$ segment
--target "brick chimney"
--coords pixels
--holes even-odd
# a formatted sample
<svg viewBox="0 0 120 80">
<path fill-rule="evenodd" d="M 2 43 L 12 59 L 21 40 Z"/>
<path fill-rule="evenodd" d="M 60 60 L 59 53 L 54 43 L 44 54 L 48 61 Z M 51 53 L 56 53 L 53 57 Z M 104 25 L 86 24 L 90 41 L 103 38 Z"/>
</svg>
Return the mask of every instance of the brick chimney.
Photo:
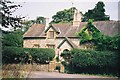
<svg viewBox="0 0 120 80">
<path fill-rule="evenodd" d="M 49 18 L 46 18 L 45 25 L 45 31 L 49 26 Z"/>
<path fill-rule="evenodd" d="M 79 10 L 77 9 L 75 9 L 73 22 L 73 26 L 79 26 L 82 18 L 82 16 Z"/>
</svg>

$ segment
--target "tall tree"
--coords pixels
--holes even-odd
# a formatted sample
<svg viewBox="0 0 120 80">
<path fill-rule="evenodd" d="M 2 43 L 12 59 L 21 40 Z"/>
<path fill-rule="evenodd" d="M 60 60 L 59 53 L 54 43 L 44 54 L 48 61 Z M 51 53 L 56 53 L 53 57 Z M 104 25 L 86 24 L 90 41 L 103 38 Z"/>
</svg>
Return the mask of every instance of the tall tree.
<svg viewBox="0 0 120 80">
<path fill-rule="evenodd" d="M 37 17 L 35 21 L 35 23 L 41 24 L 45 24 L 45 18 L 40 16 L 41 17 Z"/>
<path fill-rule="evenodd" d="M 105 12 L 105 8 L 104 10 L 105 4 L 101 1 L 99 1 L 96 5 L 94 9 L 90 10 L 87 10 L 89 11 L 84 14 L 85 20 L 94 19 L 94 21 L 105 21 L 110 19 L 109 15 L 106 15 Z"/>
<path fill-rule="evenodd" d="M 61 11 L 59 11 L 54 15 L 52 16 L 52 20 L 53 19 L 51 23 L 61 23 L 59 22 L 63 23 L 68 22 L 72 22 L 73 20 L 74 10 L 77 8 L 73 7 L 69 9 L 65 9 Z"/>
<path fill-rule="evenodd" d="M 18 16 L 14 17 L 13 14 L 19 7 L 23 7 L 20 5 L 13 4 L 15 3 L 10 1 L 4 0 L 0 0 L 0 14 L 1 18 L 0 23 L 2 27 L 8 28 L 10 26 L 16 29 L 16 27 L 21 27 L 21 22 L 24 17 Z"/>
</svg>

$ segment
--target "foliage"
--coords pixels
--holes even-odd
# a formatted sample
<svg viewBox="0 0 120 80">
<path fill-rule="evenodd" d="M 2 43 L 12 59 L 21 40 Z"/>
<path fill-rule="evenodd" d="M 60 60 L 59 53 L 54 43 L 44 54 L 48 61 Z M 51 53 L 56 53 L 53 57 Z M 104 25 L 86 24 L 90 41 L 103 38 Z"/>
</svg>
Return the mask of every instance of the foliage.
<svg viewBox="0 0 120 80">
<path fill-rule="evenodd" d="M 60 56 L 63 57 L 66 62 L 69 62 L 71 60 L 72 56 L 71 52 L 69 51 L 63 51 Z"/>
<path fill-rule="evenodd" d="M 35 23 L 41 24 L 45 24 L 45 18 L 40 16 L 41 17 L 37 17 L 35 21 Z"/>
<path fill-rule="evenodd" d="M 93 25 L 93 21 L 90 19 L 87 24 L 87 25 L 83 27 L 80 31 L 80 32 L 77 33 L 77 34 L 80 38 L 81 39 L 80 44 L 82 44 L 93 39 L 93 37 L 98 37 L 96 35 L 100 34 L 100 31 Z"/>
<path fill-rule="evenodd" d="M 27 48 L 13 47 L 4 47 L 3 49 L 2 56 L 3 60 L 2 58 L 3 63 L 20 63 L 21 62 L 26 63 L 28 61 L 29 57 L 29 55 L 31 55 L 34 62 L 39 63 L 46 63 L 46 61 L 50 61 L 54 58 L 55 54 L 54 50 L 53 49 L 43 48 L 45 49 L 41 48 Z M 25 53 L 28 52 L 28 54 Z"/>
<path fill-rule="evenodd" d="M 57 55 L 56 60 L 58 63 L 59 61 L 59 57 Z"/>
<path fill-rule="evenodd" d="M 105 35 L 98 30 L 93 24 L 92 20 L 89 20 L 86 26 L 85 26 L 80 30 L 81 31 L 76 34 L 80 37 L 80 45 L 81 45 L 87 42 L 92 43 L 90 42 L 94 43 L 95 49 L 100 51 L 107 50 L 114 51 L 118 51 L 120 49 L 120 45 L 117 43 L 120 43 L 120 36 L 118 35 L 112 37 Z"/>
<path fill-rule="evenodd" d="M 45 48 L 37 48 L 39 49 L 35 48 L 25 48 L 25 51 L 32 55 L 33 60 L 38 63 L 46 63 L 52 60 L 53 60 L 53 59 L 55 55 L 55 53 L 53 49 Z"/>
<path fill-rule="evenodd" d="M 90 73 L 95 74 L 93 73 L 98 74 L 96 73 L 101 74 L 113 74 L 118 75 L 118 71 L 120 63 L 119 65 L 119 58 L 120 54 L 118 53 L 113 52 L 109 51 L 102 51 L 86 50 L 77 49 L 73 49 L 69 52 L 71 52 L 72 57 L 70 61 L 69 60 L 69 64 L 67 64 L 64 62 L 63 62 L 65 66 L 65 67 L 67 70 L 67 72 L 74 73 Z"/>
<path fill-rule="evenodd" d="M 24 34 L 29 28 L 30 27 L 34 24 L 34 21 L 33 20 L 30 20 L 22 22 L 23 24 L 23 26 Z"/>
<path fill-rule="evenodd" d="M 74 10 L 77 8 L 73 7 L 69 9 L 65 9 L 61 11 L 59 11 L 53 16 L 52 17 L 53 21 L 50 23 L 61 23 L 72 22 L 73 20 Z"/>
<path fill-rule="evenodd" d="M 112 47 L 114 51 L 115 50 L 120 51 L 120 35 L 115 35 L 117 36 L 112 37 L 111 42 L 112 42 L 112 46 L 110 43 L 110 47 Z"/>
<path fill-rule="evenodd" d="M 6 46 L 11 46 L 14 47 L 12 46 L 17 47 L 22 47 L 23 41 L 23 37 L 22 36 L 23 32 L 21 30 L 17 30 L 13 32 L 3 32 L 3 40 L 2 38 L 3 47 Z"/>
<path fill-rule="evenodd" d="M 0 0 L 0 6 L 1 6 L 0 10 L 0 14 L 2 17 L 2 21 L 1 19 L 0 24 L 4 27 L 8 28 L 10 26 L 14 27 L 15 30 L 17 26 L 18 27 L 22 27 L 21 26 L 22 19 L 25 17 L 17 17 L 19 16 L 13 17 L 12 13 L 13 14 L 16 10 L 17 9 L 20 7 L 21 7 L 21 5 L 17 5 L 10 1 L 4 0 Z"/>
<path fill-rule="evenodd" d="M 3 65 L 5 63 L 19 63 L 19 61 L 20 63 L 22 56 L 23 58 L 24 52 L 23 48 L 11 47 L 4 47 L 2 53 L 2 59 L 3 63 L 2 61 Z"/>
<path fill-rule="evenodd" d="M 75 65 L 80 67 L 95 66 L 101 67 L 106 66 L 113 66 L 111 67 L 119 65 L 118 64 L 118 59 L 119 61 L 118 56 L 118 54 L 110 51 L 100 51 L 86 50 L 74 49 L 70 52 L 75 54 L 74 55 L 74 56 L 72 60 L 73 64 L 75 64 Z"/>
<path fill-rule="evenodd" d="M 86 21 L 90 19 L 94 19 L 96 21 L 105 21 L 110 19 L 110 17 L 109 16 L 105 14 L 105 8 L 104 10 L 105 4 L 101 1 L 99 1 L 96 5 L 94 9 L 90 10 L 87 10 L 89 11 L 84 14 L 85 19 L 84 20 Z"/>
</svg>

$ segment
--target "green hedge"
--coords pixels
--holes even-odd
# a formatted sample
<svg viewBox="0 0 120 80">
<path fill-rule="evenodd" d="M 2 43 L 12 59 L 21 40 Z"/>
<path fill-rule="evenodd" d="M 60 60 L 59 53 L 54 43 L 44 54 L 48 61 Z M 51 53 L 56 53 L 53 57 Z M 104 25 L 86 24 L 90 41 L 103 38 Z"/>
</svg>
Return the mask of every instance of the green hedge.
<svg viewBox="0 0 120 80">
<path fill-rule="evenodd" d="M 70 53 L 73 57 L 71 59 L 69 63 L 66 67 L 66 70 L 67 68 L 68 72 L 73 73 L 88 73 L 95 74 L 93 73 L 98 74 L 109 74 L 118 75 L 119 71 L 118 73 L 119 69 L 119 54 L 114 52 L 108 51 L 102 51 L 86 50 L 76 49 L 72 49 L 70 52 Z"/>
<path fill-rule="evenodd" d="M 22 48 L 18 47 L 20 48 L 16 47 L 4 47 L 2 53 L 2 62 L 5 63 L 20 63 L 22 61 L 24 63 L 26 63 L 28 60 L 28 55 L 31 55 L 34 62 L 41 63 L 46 63 L 46 61 L 50 61 L 54 58 L 55 54 L 55 51 L 53 49 L 43 48 Z M 27 51 L 27 55 L 26 53 Z"/>
<path fill-rule="evenodd" d="M 114 67 L 118 65 L 118 54 L 110 51 L 100 51 L 86 50 L 74 49 L 70 51 L 72 52 L 70 53 L 74 54 L 74 56 L 72 60 L 72 61 L 76 66 L 80 67 L 95 66 L 101 67 L 105 66 L 109 66 Z"/>
<path fill-rule="evenodd" d="M 9 47 L 4 47 L 2 50 L 2 62 L 5 63 L 16 63 L 20 62 L 20 59 L 24 53 L 24 52 L 23 48 Z M 16 59 L 15 60 L 15 58 L 16 58 Z"/>
<path fill-rule="evenodd" d="M 34 61 L 38 63 L 46 63 L 46 61 L 50 61 L 53 60 L 53 59 L 55 55 L 55 51 L 53 49 L 45 48 L 25 48 L 24 50 L 31 54 L 33 58 Z M 39 59 L 39 60 L 38 61 L 38 59 Z"/>
</svg>

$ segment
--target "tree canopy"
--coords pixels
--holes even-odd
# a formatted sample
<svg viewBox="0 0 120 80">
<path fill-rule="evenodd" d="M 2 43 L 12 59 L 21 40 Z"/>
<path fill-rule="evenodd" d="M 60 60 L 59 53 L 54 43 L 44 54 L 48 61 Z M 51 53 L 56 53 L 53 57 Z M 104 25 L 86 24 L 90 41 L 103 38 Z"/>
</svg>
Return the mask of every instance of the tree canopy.
<svg viewBox="0 0 120 80">
<path fill-rule="evenodd" d="M 51 23 L 61 23 L 72 22 L 73 20 L 74 10 L 77 8 L 73 7 L 72 8 L 61 10 L 63 11 L 59 11 L 54 15 L 52 17 L 53 21 L 52 19 Z"/>
<path fill-rule="evenodd" d="M 104 9 L 105 5 L 102 1 L 99 1 L 96 5 L 94 9 L 91 10 L 87 10 L 89 11 L 85 13 L 84 16 L 84 20 L 86 20 L 86 21 L 90 19 L 94 19 L 94 21 L 105 21 L 110 19 L 109 15 L 106 15 L 105 12 L 105 7 Z"/>
<path fill-rule="evenodd" d="M 25 17 L 17 16 L 13 16 L 13 14 L 19 7 L 23 7 L 20 5 L 13 4 L 15 3 L 10 1 L 4 0 L 0 0 L 0 14 L 1 18 L 0 23 L 2 27 L 8 28 L 10 26 L 15 28 L 16 30 L 16 27 L 21 27 L 21 25 L 22 19 Z"/>
<path fill-rule="evenodd" d="M 12 47 L 10 46 L 15 47 L 22 47 L 23 43 L 23 36 L 22 38 L 23 32 L 20 30 L 15 30 L 17 31 L 9 32 L 3 32 L 2 36 L 3 35 L 2 43 L 4 43 L 2 45 L 3 47 L 6 46 Z"/>
</svg>

